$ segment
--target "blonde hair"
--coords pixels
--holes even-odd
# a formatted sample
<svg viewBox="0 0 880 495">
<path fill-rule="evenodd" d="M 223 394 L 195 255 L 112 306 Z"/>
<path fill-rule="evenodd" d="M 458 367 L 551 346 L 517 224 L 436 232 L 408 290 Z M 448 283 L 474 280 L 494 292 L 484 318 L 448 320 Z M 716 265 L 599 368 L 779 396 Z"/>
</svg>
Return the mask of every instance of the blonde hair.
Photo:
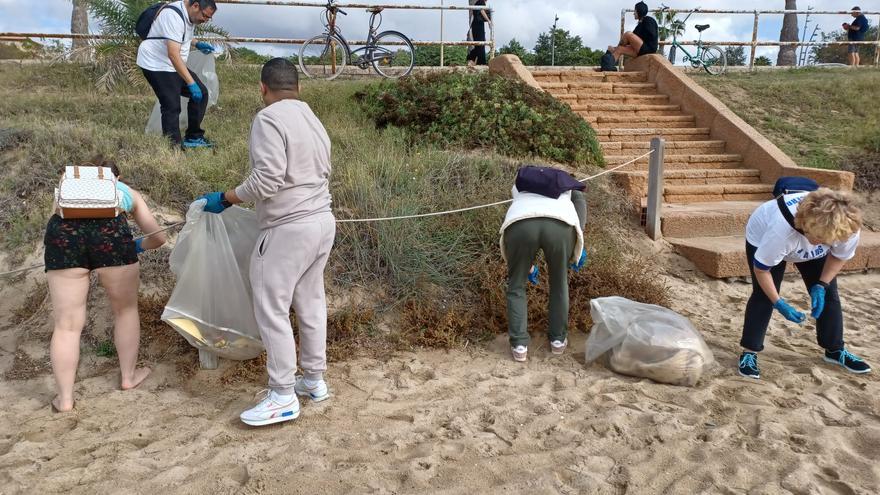
<svg viewBox="0 0 880 495">
<path fill-rule="evenodd" d="M 799 205 L 795 218 L 795 226 L 803 231 L 809 237 L 821 240 L 821 242 L 828 244 L 845 241 L 862 228 L 862 211 L 858 206 L 854 197 L 850 194 L 825 188 L 821 188 L 816 191 L 809 193 Z"/>
</svg>

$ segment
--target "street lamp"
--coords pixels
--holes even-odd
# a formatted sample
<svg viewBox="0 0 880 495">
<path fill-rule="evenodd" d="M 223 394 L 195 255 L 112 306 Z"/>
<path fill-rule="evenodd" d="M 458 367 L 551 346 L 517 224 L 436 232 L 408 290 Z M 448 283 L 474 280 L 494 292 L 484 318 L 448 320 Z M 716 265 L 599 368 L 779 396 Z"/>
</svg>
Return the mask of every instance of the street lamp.
<svg viewBox="0 0 880 495">
<path fill-rule="evenodd" d="M 555 33 L 558 20 L 559 20 L 558 15 L 555 15 L 554 23 L 551 30 L 551 66 L 555 66 Z"/>
</svg>

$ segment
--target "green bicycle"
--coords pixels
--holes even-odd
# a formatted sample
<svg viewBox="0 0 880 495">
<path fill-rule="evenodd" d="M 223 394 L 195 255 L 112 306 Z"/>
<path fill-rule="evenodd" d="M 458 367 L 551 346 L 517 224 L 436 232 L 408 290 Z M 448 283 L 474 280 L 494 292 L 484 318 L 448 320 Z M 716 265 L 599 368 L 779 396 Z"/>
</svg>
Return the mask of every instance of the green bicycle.
<svg viewBox="0 0 880 495">
<path fill-rule="evenodd" d="M 688 63 L 694 68 L 698 68 L 702 67 L 707 73 L 714 75 L 719 75 L 725 72 L 727 68 L 726 54 L 718 45 L 704 45 L 701 38 L 703 31 L 709 29 L 710 25 L 705 24 L 694 26 L 700 34 L 696 46 L 696 54 L 692 55 L 677 39 L 677 30 L 673 30 L 673 38 L 670 50 L 669 59 L 671 63 L 675 64 L 676 50 L 679 49 L 684 52 L 683 62 Z M 680 23 L 683 28 L 686 22 L 697 9 L 689 13 L 685 19 Z M 668 6 L 662 9 L 668 10 Z"/>
</svg>

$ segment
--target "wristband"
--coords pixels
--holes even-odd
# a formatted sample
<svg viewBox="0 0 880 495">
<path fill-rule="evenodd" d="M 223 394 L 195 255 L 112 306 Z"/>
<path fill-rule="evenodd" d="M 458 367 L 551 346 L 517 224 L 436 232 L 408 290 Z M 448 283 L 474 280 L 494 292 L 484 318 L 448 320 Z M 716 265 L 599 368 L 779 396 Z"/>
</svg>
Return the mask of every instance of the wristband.
<svg viewBox="0 0 880 495">
<path fill-rule="evenodd" d="M 830 288 L 830 284 L 827 283 L 820 280 L 816 284 L 821 286 L 825 289 L 827 290 Z"/>
<path fill-rule="evenodd" d="M 226 200 L 225 193 L 226 192 L 221 192 L 220 200 L 220 204 L 225 208 L 228 208 L 232 206 L 232 205 L 233 204 Z"/>
</svg>

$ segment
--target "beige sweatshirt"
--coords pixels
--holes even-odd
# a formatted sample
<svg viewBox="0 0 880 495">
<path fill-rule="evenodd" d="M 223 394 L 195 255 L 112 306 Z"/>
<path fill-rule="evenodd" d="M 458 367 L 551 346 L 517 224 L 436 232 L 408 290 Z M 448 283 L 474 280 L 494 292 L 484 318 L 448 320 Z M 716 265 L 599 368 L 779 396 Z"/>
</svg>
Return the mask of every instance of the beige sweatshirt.
<svg viewBox="0 0 880 495">
<path fill-rule="evenodd" d="M 235 189 L 237 196 L 245 202 L 254 202 L 260 227 L 264 229 L 300 220 L 315 214 L 331 211 L 331 196 L 329 192 L 329 181 L 331 169 L 331 144 L 326 130 L 307 104 L 299 100 L 285 99 L 268 106 L 257 114 L 251 128 L 249 151 L 252 170 L 247 179 Z"/>
</svg>

